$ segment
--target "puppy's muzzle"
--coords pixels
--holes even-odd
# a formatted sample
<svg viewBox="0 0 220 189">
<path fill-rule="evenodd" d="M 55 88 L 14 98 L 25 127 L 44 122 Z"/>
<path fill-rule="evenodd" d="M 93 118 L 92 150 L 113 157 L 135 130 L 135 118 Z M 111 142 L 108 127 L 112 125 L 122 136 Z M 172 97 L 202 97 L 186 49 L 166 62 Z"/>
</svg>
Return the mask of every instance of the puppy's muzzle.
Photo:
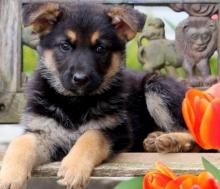
<svg viewBox="0 0 220 189">
<path fill-rule="evenodd" d="M 83 86 L 87 84 L 89 80 L 89 78 L 86 74 L 82 73 L 75 73 L 74 75 L 73 73 L 72 79 L 72 83 L 77 86 Z"/>
</svg>

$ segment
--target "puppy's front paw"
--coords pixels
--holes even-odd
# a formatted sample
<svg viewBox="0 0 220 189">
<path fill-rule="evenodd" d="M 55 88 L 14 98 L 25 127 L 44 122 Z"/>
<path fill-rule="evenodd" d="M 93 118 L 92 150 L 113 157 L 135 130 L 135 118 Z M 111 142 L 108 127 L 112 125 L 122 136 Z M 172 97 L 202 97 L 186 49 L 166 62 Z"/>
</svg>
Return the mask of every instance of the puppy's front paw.
<svg viewBox="0 0 220 189">
<path fill-rule="evenodd" d="M 13 180 L 5 179 L 0 179 L 0 189 L 22 189 L 26 188 L 26 181 L 20 180 L 15 180 L 17 179 Z"/>
<path fill-rule="evenodd" d="M 58 172 L 58 179 L 59 177 L 58 183 L 61 185 L 67 186 L 68 189 L 80 189 L 85 187 L 88 183 L 92 170 L 92 168 L 91 168 L 82 162 L 74 162 L 74 161 L 70 156 L 69 158 L 68 156 L 64 158 L 61 164 L 61 166 Z"/>
<path fill-rule="evenodd" d="M 0 189 L 22 189 L 26 188 L 27 178 L 28 180 L 27 172 L 19 170 L 18 169 L 17 167 L 13 168 L 10 168 L 6 171 L 2 170 L 0 174 Z"/>
<path fill-rule="evenodd" d="M 146 137 L 143 143 L 143 146 L 146 152 L 157 152 L 157 149 L 155 144 L 156 138 L 163 134 L 163 132 L 158 131 L 154 132 L 153 132 L 148 135 L 147 138 Z"/>
</svg>

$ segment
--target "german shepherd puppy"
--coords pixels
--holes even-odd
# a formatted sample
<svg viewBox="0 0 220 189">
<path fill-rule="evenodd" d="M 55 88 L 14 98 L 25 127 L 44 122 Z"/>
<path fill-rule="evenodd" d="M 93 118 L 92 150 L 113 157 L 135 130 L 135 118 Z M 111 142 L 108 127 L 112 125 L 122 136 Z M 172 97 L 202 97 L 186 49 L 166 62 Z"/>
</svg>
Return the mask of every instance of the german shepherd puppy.
<svg viewBox="0 0 220 189">
<path fill-rule="evenodd" d="M 34 167 L 48 162 L 62 160 L 61 166 L 58 172 L 59 183 L 70 188 L 76 189 L 85 187 L 94 168 L 113 155 L 123 151 L 143 151 L 143 140 L 147 151 L 168 152 L 188 151 L 192 150 L 194 144 L 191 136 L 184 131 L 185 127 L 181 112 L 181 104 L 186 88 L 178 82 L 168 78 L 129 71 L 124 69 L 124 55 L 126 42 L 135 37 L 136 33 L 142 29 L 145 21 L 145 16 L 132 8 L 124 6 L 112 6 L 85 3 L 61 4 L 48 3 L 44 4 L 24 5 L 24 25 L 32 25 L 34 31 L 40 35 L 39 54 L 40 58 L 38 67 L 29 83 L 27 93 L 27 102 L 21 123 L 27 127 L 25 133 L 12 141 L 5 155 L 0 176 L 0 189 L 20 189 L 24 186 Z M 148 138 L 144 140 L 148 134 Z"/>
</svg>

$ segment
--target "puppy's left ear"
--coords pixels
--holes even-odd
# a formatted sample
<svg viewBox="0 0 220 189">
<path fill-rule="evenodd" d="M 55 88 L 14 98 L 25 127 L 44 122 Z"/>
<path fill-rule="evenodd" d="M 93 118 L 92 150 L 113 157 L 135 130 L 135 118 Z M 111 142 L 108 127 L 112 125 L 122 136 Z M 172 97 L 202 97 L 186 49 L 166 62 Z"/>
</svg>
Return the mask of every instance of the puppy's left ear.
<svg viewBox="0 0 220 189">
<path fill-rule="evenodd" d="M 109 8 L 107 15 L 112 18 L 112 23 L 117 31 L 118 35 L 122 40 L 127 41 L 132 39 L 135 37 L 136 33 L 141 31 L 144 26 L 146 19 L 146 15 L 143 14 L 139 12 L 133 8 L 129 6 L 113 6 Z"/>
</svg>

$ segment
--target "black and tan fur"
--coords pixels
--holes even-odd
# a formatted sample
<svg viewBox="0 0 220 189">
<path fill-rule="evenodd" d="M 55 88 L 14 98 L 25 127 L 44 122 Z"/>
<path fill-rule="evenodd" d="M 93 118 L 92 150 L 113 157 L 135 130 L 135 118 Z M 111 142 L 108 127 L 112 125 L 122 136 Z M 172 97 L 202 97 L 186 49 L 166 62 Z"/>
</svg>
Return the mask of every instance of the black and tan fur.
<svg viewBox="0 0 220 189">
<path fill-rule="evenodd" d="M 184 86 L 174 80 L 156 75 L 147 75 L 143 73 L 138 73 L 124 69 L 124 59 L 125 43 L 132 38 L 143 28 L 145 16 L 129 7 L 121 6 L 110 6 L 95 4 L 47 4 L 24 5 L 24 25 L 33 25 L 33 31 L 39 34 L 40 38 L 39 52 L 40 58 L 38 67 L 28 85 L 27 96 L 27 104 L 25 108 L 21 123 L 26 126 L 25 134 L 13 140 L 5 156 L 0 176 L 0 189 L 20 189 L 24 186 L 34 167 L 41 164 L 53 161 L 62 160 L 61 166 L 58 173 L 59 183 L 73 189 L 82 188 L 86 185 L 94 167 L 106 160 L 113 155 L 123 151 L 143 151 L 143 140 L 145 149 L 149 151 L 167 152 L 188 151 L 193 149 L 193 141 L 191 136 L 185 132 L 185 127 L 180 109 L 183 96 L 186 90 Z M 156 131 L 162 132 L 150 134 L 146 139 L 148 134 Z"/>
</svg>

